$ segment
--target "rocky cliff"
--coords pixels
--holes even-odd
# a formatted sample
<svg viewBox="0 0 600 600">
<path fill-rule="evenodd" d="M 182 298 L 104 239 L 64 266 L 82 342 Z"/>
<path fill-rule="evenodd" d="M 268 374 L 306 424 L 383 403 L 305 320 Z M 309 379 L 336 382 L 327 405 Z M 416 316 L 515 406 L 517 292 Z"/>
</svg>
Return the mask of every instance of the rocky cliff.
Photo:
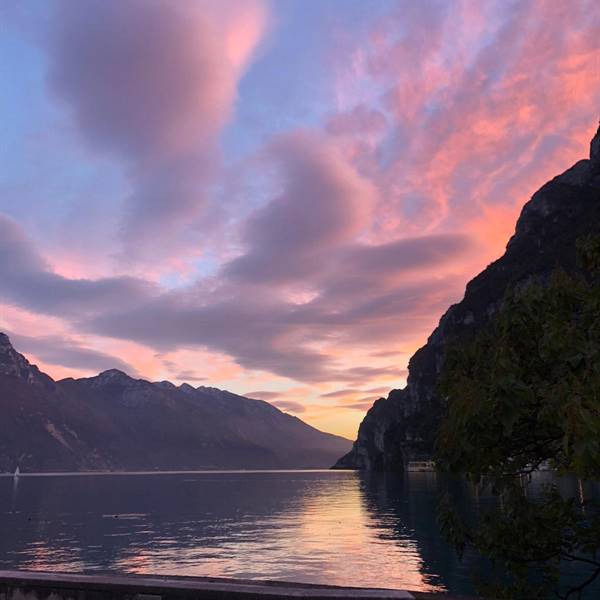
<svg viewBox="0 0 600 600">
<path fill-rule="evenodd" d="M 156 383 L 132 378 L 120 371 L 113 369 L 91 378 L 54 381 L 15 350 L 6 335 L 0 334 L 0 471 L 14 471 L 17 465 L 24 471 L 139 470 L 182 470 L 226 468 L 325 468 L 352 445 L 349 440 L 322 432 L 263 401 L 246 398 L 217 388 L 178 386 L 166 381 Z"/>
<path fill-rule="evenodd" d="M 430 457 L 432 450 L 434 434 L 441 410 L 436 395 L 437 380 L 442 365 L 446 340 L 459 336 L 467 336 L 482 326 L 494 314 L 508 287 L 526 284 L 533 279 L 544 280 L 558 265 L 569 271 L 576 269 L 575 240 L 583 235 L 600 232 L 600 127 L 591 143 L 589 159 L 579 161 L 571 168 L 544 185 L 525 205 L 517 222 L 515 233 L 509 241 L 505 253 L 467 284 L 463 300 L 449 308 L 425 345 L 416 352 L 409 362 L 409 372 L 406 388 L 391 391 L 387 398 L 378 400 L 368 412 L 359 429 L 358 437 L 351 451 L 336 463 L 335 468 L 348 468 L 372 470 L 399 470 L 409 460 Z"/>
</svg>

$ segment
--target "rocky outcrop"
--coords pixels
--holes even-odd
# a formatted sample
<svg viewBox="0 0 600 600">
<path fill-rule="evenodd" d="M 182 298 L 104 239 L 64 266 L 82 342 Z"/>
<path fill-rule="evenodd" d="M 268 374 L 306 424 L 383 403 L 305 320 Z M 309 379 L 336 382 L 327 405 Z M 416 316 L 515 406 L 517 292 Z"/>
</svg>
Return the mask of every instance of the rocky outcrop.
<svg viewBox="0 0 600 600">
<path fill-rule="evenodd" d="M 24 356 L 16 351 L 13 347 L 7 335 L 0 331 L 0 375 L 15 377 L 24 382 L 31 384 L 37 384 L 53 390 L 54 386 L 52 380 L 38 369 L 35 365 L 31 365 Z"/>
<path fill-rule="evenodd" d="M 0 471 L 14 471 L 17 465 L 24 471 L 156 470 L 299 468 L 325 468 L 350 447 L 351 441 L 321 431 L 263 401 L 246 398 L 217 388 L 193 387 L 187 384 L 178 386 L 166 381 L 155 383 L 130 377 L 121 371 L 112 369 L 90 378 L 53 381 L 14 349 L 6 335 L 0 333 Z"/>
<path fill-rule="evenodd" d="M 423 347 L 419 349 L 409 361 L 407 385 L 404 389 L 391 391 L 387 398 L 378 400 L 368 412 L 360 426 L 358 436 L 351 451 L 337 462 L 334 467 L 373 470 L 399 470 L 409 460 L 430 457 L 441 409 L 436 393 L 437 379 L 442 366 L 446 341 L 461 336 L 467 337 L 484 325 L 495 312 L 509 287 L 524 285 L 533 280 L 544 280 L 559 265 L 569 272 L 576 269 L 575 240 L 583 235 L 600 232 L 600 126 L 591 143 L 589 159 L 581 160 L 568 170 L 544 185 L 524 206 L 504 255 L 467 284 L 463 300 L 449 308 Z"/>
</svg>

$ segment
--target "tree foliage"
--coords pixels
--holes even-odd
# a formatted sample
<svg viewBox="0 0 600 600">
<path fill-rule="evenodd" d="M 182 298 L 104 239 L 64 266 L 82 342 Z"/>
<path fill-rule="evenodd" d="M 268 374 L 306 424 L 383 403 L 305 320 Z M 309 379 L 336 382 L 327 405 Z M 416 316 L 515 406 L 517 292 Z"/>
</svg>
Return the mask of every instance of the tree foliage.
<svg viewBox="0 0 600 600">
<path fill-rule="evenodd" d="M 533 280 L 509 291 L 488 325 L 470 340 L 455 339 L 447 349 L 439 390 L 446 412 L 438 434 L 436 456 L 440 469 L 467 474 L 477 485 L 486 486 L 498 497 L 498 506 L 470 523 L 459 517 L 449 496 L 440 505 L 440 519 L 443 531 L 461 552 L 469 544 L 489 559 L 501 573 L 500 582 L 493 590 L 494 595 L 512 598 L 547 597 L 551 589 L 560 597 L 577 597 L 595 577 L 600 578 L 600 519 L 597 509 L 584 499 L 562 497 L 555 486 L 547 486 L 540 496 L 528 494 L 528 480 L 534 471 L 546 463 L 561 473 L 573 473 L 580 481 L 600 479 L 600 253 L 600 237 L 587 237 L 578 243 L 579 272 L 571 275 L 558 268 L 545 281 Z M 566 562 L 578 563 L 581 580 L 561 590 L 558 575 Z"/>
</svg>

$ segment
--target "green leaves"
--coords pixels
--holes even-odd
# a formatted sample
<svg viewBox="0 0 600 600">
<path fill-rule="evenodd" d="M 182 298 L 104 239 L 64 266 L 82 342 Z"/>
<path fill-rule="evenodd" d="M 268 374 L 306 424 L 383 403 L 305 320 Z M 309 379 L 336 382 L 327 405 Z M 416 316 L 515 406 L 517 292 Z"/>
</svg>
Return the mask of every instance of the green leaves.
<svg viewBox="0 0 600 600">
<path fill-rule="evenodd" d="M 578 242 L 579 262 L 587 271 L 571 276 L 559 268 L 547 278 L 532 281 L 508 291 L 491 323 L 471 339 L 455 339 L 448 347 L 439 386 L 439 395 L 445 399 L 446 414 L 437 437 L 436 462 L 444 470 L 466 474 L 474 481 L 483 482 L 497 494 L 503 509 L 482 516 L 474 527 L 468 529 L 451 509 L 451 500 L 448 496 L 440 506 L 440 521 L 443 531 L 462 553 L 468 543 L 503 568 L 506 598 L 517 589 L 524 590 L 535 580 L 538 591 L 556 587 L 561 561 L 586 561 L 600 570 L 600 559 L 593 558 L 600 552 L 600 534 L 600 520 L 589 511 L 584 519 L 579 504 L 561 498 L 555 488 L 546 490 L 542 498 L 535 501 L 526 498 L 522 484 L 523 478 L 546 460 L 562 472 L 571 472 L 581 479 L 600 479 L 600 286 L 596 278 L 600 273 L 600 237 L 588 237 Z"/>
</svg>

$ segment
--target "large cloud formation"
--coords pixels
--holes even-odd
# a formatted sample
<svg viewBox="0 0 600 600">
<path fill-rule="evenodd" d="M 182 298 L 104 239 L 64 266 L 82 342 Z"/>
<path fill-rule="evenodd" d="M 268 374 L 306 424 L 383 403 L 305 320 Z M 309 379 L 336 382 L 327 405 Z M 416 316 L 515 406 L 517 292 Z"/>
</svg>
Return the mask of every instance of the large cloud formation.
<svg viewBox="0 0 600 600">
<path fill-rule="evenodd" d="M 502 252 L 522 205 L 541 184 L 585 155 L 600 104 L 600 14 L 592 0 L 457 1 L 451 4 L 438 0 L 408 3 L 373 2 L 373 11 L 345 2 L 307 7 L 247 0 L 193 2 L 158 0 L 53 2 L 39 70 L 47 69 L 48 98 L 85 142 L 85 160 L 98 156 L 126 174 L 109 206 L 120 206 L 102 261 L 86 254 L 77 257 L 78 270 L 70 271 L 66 254 L 53 255 L 43 234 L 46 219 L 60 221 L 63 207 L 48 188 L 38 190 L 46 199 L 22 221 L 0 200 L 0 297 L 8 309 L 7 327 L 43 362 L 85 372 L 116 358 L 149 376 L 204 379 L 239 392 L 254 388 L 284 405 L 320 425 L 351 436 L 362 411 L 386 387 L 402 385 L 408 356 L 422 343 L 448 305 L 460 298 L 466 281 Z M 78 211 L 91 233 L 99 231 L 94 219 L 103 212 L 82 194 Z M 311 39 L 297 72 L 289 61 Z M 50 323 L 47 330 L 27 329 L 39 316 Z M 63 354 L 51 350 L 61 334 L 66 341 Z M 300 396 L 293 393 L 292 379 L 304 382 Z M 278 82 L 302 79 L 291 91 Z M 86 168 L 73 164 L 81 182 Z"/>
<path fill-rule="evenodd" d="M 135 377 L 137 373 L 133 366 L 113 355 L 89 348 L 74 340 L 57 335 L 43 336 L 28 336 L 17 333 L 7 332 L 13 344 L 17 346 L 21 352 L 38 356 L 45 364 L 57 365 L 78 370 L 89 370 L 96 372 L 117 368 L 124 371 Z"/>
<path fill-rule="evenodd" d="M 161 254 L 156 246 L 157 236 L 167 253 L 179 247 L 168 243 L 206 204 L 205 190 L 216 167 L 218 135 L 232 113 L 239 79 L 266 27 L 266 9 L 259 0 L 236 0 L 225 3 L 172 2 L 165 0 L 131 0 L 111 3 L 100 0 L 84 0 L 80 2 L 60 2 L 54 16 L 49 46 L 50 68 L 49 80 L 55 92 L 70 108 L 85 139 L 93 146 L 116 155 L 125 161 L 132 183 L 132 191 L 126 207 L 123 236 L 129 253 L 141 251 L 151 244 L 154 260 Z"/>
<path fill-rule="evenodd" d="M 305 132 L 295 132 L 272 142 L 268 154 L 283 166 L 283 192 L 251 216 L 244 228 L 244 240 L 249 249 L 245 254 L 228 264 L 225 270 L 226 275 L 245 281 L 264 282 L 281 282 L 309 278 L 318 268 L 323 252 L 351 241 L 369 224 L 370 211 L 375 199 L 375 190 L 369 182 L 361 178 L 348 162 L 341 156 L 338 148 L 321 137 Z"/>
<path fill-rule="evenodd" d="M 436 235 L 401 240 L 385 244 L 368 244 L 355 241 L 359 233 L 370 224 L 370 208 L 375 200 L 374 190 L 340 154 L 338 149 L 315 136 L 295 134 L 274 143 L 284 174 L 281 191 L 250 218 L 242 230 L 247 252 L 223 265 L 217 289 L 207 294 L 199 284 L 184 291 L 168 293 L 144 305 L 100 316 L 89 323 L 90 330 L 108 336 L 130 339 L 163 348 L 200 344 L 228 354 L 245 368 L 267 370 L 281 376 L 315 382 L 333 379 L 348 381 L 390 373 L 390 369 L 366 371 L 341 368 L 335 359 L 314 346 L 328 339 L 348 343 L 382 343 L 385 329 L 392 336 L 409 332 L 420 325 L 420 315 L 444 306 L 458 291 L 448 279 L 407 281 L 402 279 L 403 274 L 417 271 L 421 273 L 457 259 L 471 248 L 470 240 L 459 234 Z M 297 299 L 289 287 L 311 291 L 312 298 Z"/>
<path fill-rule="evenodd" d="M 35 312 L 64 316 L 75 318 L 79 316 L 117 308 L 123 302 L 134 304 L 150 297 L 156 292 L 156 287 L 146 280 L 129 277 L 108 277 L 97 279 L 76 279 L 68 278 L 54 272 L 17 224 L 0 213 L 0 279 L 3 283 L 0 287 L 0 298 Z"/>
</svg>

